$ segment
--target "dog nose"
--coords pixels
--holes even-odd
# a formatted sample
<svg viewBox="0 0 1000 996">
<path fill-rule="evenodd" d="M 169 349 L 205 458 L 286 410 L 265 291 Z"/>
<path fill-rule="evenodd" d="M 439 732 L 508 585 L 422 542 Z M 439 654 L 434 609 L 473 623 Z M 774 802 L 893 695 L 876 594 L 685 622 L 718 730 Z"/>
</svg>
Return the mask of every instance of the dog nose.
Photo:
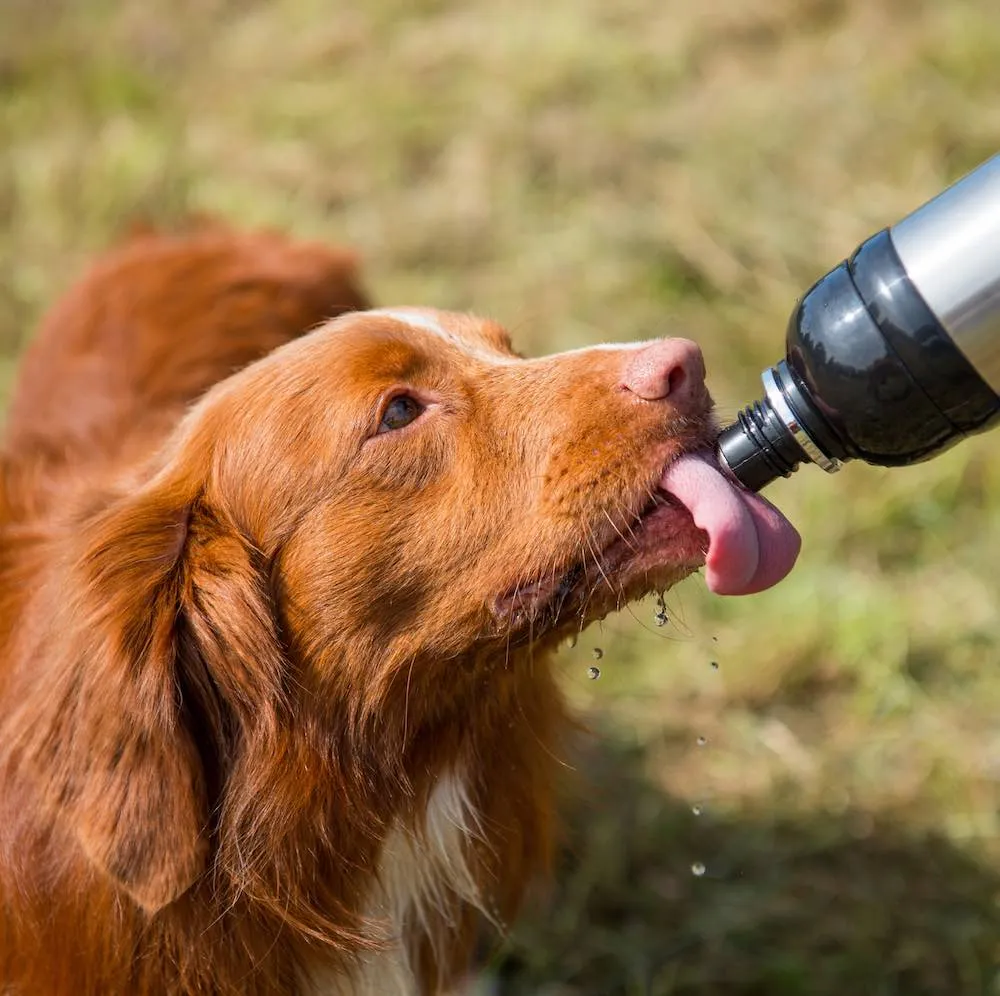
<svg viewBox="0 0 1000 996">
<path fill-rule="evenodd" d="M 657 401 L 669 397 L 676 403 L 683 403 L 704 389 L 705 368 L 703 355 L 699 346 L 693 341 L 680 338 L 658 340 L 640 349 L 629 358 L 623 376 L 623 386 L 640 398 L 649 401 Z"/>
</svg>

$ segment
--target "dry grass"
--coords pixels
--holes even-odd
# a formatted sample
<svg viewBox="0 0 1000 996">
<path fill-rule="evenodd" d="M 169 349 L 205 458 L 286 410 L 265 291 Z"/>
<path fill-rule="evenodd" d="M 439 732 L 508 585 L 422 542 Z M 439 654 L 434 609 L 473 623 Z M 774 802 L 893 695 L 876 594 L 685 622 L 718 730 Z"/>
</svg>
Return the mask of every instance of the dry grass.
<svg viewBox="0 0 1000 996">
<path fill-rule="evenodd" d="M 473 309 L 499 317 L 529 351 L 683 330 L 704 344 L 716 397 L 729 413 L 756 394 L 758 369 L 776 358 L 793 298 L 853 246 L 1000 146 L 1000 24 L 994 0 L 548 0 L 371 0 L 351 7 L 312 0 L 2 0 L 0 33 L 0 387 L 40 312 L 92 253 L 137 215 L 168 223 L 190 212 L 215 212 L 242 224 L 275 225 L 360 246 L 379 300 Z M 1000 992 L 1000 877 L 997 873 L 1000 760 L 1000 466 L 982 438 L 925 467 L 891 473 L 853 466 L 833 480 L 808 469 L 773 493 L 800 526 L 807 546 L 794 577 L 774 592 L 744 600 L 712 599 L 693 581 L 671 595 L 672 625 L 656 630 L 648 605 L 592 634 L 564 658 L 565 681 L 600 731 L 582 766 L 583 793 L 555 904 L 521 924 L 484 984 L 507 994 L 981 994 Z M 606 650 L 600 682 L 585 679 L 593 644 Z"/>
</svg>

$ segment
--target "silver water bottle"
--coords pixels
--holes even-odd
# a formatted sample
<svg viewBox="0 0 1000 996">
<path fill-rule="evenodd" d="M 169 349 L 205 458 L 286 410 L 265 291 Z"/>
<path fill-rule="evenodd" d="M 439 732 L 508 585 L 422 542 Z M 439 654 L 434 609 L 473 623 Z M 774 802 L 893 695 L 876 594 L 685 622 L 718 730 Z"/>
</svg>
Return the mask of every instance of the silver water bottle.
<svg viewBox="0 0 1000 996">
<path fill-rule="evenodd" d="M 851 458 L 882 466 L 906 465 L 930 458 L 967 436 L 1000 424 L 1000 156 L 994 157 L 898 223 L 863 242 L 849 259 L 822 277 L 797 304 L 788 325 L 786 358 L 762 374 L 764 398 L 745 409 L 717 440 L 720 463 L 746 487 L 756 492 L 778 477 L 790 475 L 804 461 L 833 472 Z"/>
</svg>

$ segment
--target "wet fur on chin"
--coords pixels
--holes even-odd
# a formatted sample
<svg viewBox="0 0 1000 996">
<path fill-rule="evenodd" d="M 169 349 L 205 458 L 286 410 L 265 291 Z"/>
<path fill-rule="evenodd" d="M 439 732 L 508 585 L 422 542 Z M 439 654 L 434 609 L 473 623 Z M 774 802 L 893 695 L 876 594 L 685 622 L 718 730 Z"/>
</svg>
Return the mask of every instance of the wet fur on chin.
<svg viewBox="0 0 1000 996">
<path fill-rule="evenodd" d="M 676 561 L 640 578 L 578 577 L 577 616 L 521 632 L 492 613 L 498 596 L 523 578 L 554 575 L 608 546 L 636 520 L 667 449 L 696 444 L 711 402 L 697 394 L 685 411 L 632 405 L 615 392 L 623 350 L 522 361 L 493 322 L 425 312 L 351 314 L 367 305 L 351 254 L 268 234 L 239 235 L 212 228 L 181 236 L 143 235 L 100 261 L 49 315 L 23 364 L 0 457 L 0 974 L 13 994 L 435 993 L 465 970 L 482 915 L 499 923 L 513 914 L 527 884 L 546 867 L 554 835 L 553 794 L 568 717 L 545 657 L 572 627 L 693 569 L 701 552 L 696 532 L 678 533 Z M 422 420 L 393 433 L 376 432 L 380 410 L 400 384 L 420 399 Z"/>
</svg>

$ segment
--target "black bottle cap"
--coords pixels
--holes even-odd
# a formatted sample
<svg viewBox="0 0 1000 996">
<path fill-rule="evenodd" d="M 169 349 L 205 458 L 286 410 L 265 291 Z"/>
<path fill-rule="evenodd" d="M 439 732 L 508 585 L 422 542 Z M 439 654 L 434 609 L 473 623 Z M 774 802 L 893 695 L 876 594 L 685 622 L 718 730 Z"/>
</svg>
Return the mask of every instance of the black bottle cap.
<svg viewBox="0 0 1000 996">
<path fill-rule="evenodd" d="M 720 460 L 743 485 L 757 491 L 779 476 L 788 476 L 800 461 L 811 460 L 831 471 L 842 460 L 857 458 L 879 466 L 909 465 L 935 455 L 971 433 L 980 431 L 1000 421 L 1000 402 L 962 355 L 917 292 L 896 253 L 887 230 L 868 239 L 851 258 L 822 277 L 798 303 L 788 324 L 787 359 L 764 374 L 766 398 L 742 411 L 736 423 L 721 434 L 718 445 Z"/>
</svg>

